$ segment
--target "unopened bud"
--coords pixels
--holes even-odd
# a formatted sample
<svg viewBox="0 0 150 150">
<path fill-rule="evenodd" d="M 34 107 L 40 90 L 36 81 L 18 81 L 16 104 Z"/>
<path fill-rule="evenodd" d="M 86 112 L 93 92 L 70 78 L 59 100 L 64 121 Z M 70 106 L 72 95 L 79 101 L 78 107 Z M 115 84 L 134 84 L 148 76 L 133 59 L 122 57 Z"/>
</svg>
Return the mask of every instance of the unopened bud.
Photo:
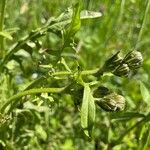
<svg viewBox="0 0 150 150">
<path fill-rule="evenodd" d="M 138 51 L 132 51 L 128 53 L 125 57 L 123 61 L 127 64 L 128 64 L 128 65 L 131 70 L 135 70 L 139 68 L 139 66 L 140 68 L 143 62 L 143 59 L 142 54 Z"/>
<path fill-rule="evenodd" d="M 103 66 L 104 71 L 110 71 L 115 70 L 113 69 L 120 65 L 121 61 L 122 63 L 122 59 L 119 55 L 119 52 L 121 51 L 119 51 L 107 60 L 105 61 L 104 68 Z"/>
<path fill-rule="evenodd" d="M 127 64 L 122 64 L 116 68 L 113 72 L 113 74 L 117 75 L 118 76 L 123 76 L 127 77 L 129 73 L 130 70 Z"/>
<path fill-rule="evenodd" d="M 98 105 L 99 106 L 104 110 L 107 111 L 120 111 L 124 110 L 125 106 L 125 98 L 122 96 L 115 93 L 112 93 L 104 97 L 100 100 L 96 102 Z"/>
</svg>

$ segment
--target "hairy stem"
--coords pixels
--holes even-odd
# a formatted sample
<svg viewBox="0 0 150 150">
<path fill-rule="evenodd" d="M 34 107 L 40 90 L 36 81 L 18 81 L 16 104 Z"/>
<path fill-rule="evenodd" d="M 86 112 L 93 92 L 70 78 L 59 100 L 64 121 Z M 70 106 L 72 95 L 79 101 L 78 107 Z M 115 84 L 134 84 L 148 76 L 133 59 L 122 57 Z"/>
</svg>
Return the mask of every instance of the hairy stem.
<svg viewBox="0 0 150 150">
<path fill-rule="evenodd" d="M 3 30 L 4 18 L 5 10 L 6 0 L 2 0 L 1 5 L 1 10 L 0 23 L 0 32 L 4 31 Z M 0 58 L 3 58 L 4 54 L 4 40 L 3 36 L 0 36 Z"/>
<path fill-rule="evenodd" d="M 150 8 L 150 0 L 147 0 L 147 3 L 145 12 L 143 22 L 139 33 L 137 42 L 136 47 L 136 49 L 138 45 L 141 40 L 143 32 L 145 27 L 146 21 L 148 17 L 149 13 L 148 15 L 148 12 Z"/>
<path fill-rule="evenodd" d="M 64 88 L 37 88 L 24 91 L 21 92 L 9 98 L 7 102 L 2 106 L 1 111 L 3 113 L 7 107 L 9 105 L 15 103 L 15 104 L 19 101 L 21 97 L 28 95 L 36 94 L 41 93 L 60 93 L 65 90 L 66 87 L 62 87 Z M 12 106 L 9 110 L 9 112 L 13 109 Z"/>
<path fill-rule="evenodd" d="M 91 70 L 87 70 L 81 71 L 81 75 L 87 75 L 96 74 L 99 70 L 99 68 L 98 68 Z M 70 75 L 74 74 L 71 72 L 65 71 L 62 71 L 58 72 L 52 73 L 52 76 L 60 76 L 66 75 Z"/>
</svg>

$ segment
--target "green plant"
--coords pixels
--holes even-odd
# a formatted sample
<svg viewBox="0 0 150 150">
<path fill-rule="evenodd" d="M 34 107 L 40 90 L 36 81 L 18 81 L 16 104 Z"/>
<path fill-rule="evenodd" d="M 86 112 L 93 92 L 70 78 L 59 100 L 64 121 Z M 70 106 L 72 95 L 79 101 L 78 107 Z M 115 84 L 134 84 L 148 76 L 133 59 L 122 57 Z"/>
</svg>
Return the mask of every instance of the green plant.
<svg viewBox="0 0 150 150">
<path fill-rule="evenodd" d="M 19 149 L 21 145 L 28 146 L 23 148 L 29 149 L 33 148 L 37 149 L 48 149 L 49 147 L 48 143 L 54 131 L 49 131 L 49 128 L 53 127 L 56 131 L 61 129 L 60 128 L 57 122 L 57 111 L 60 116 L 65 118 L 65 115 L 63 111 L 66 107 L 71 106 L 67 115 L 68 117 L 70 112 L 72 113 L 71 108 L 77 109 L 80 111 L 74 113 L 80 114 L 81 118 L 81 127 L 86 136 L 76 134 L 90 140 L 97 138 L 93 133 L 94 124 L 96 124 L 96 105 L 106 111 L 111 111 L 110 118 L 118 120 L 130 120 L 134 118 L 141 119 L 115 139 L 113 138 L 107 142 L 107 148 L 110 148 L 120 144 L 125 136 L 136 127 L 140 126 L 145 129 L 139 133 L 141 140 L 141 142 L 145 149 L 148 147 L 150 115 L 148 111 L 144 114 L 135 112 L 117 112 L 124 110 L 126 101 L 124 94 L 111 89 L 109 86 L 105 87 L 110 77 L 115 77 L 130 80 L 137 72 L 143 62 L 142 53 L 136 50 L 130 51 L 123 57 L 119 56 L 122 51 L 117 51 L 113 56 L 109 58 L 104 62 L 102 68 L 101 66 L 91 70 L 85 70 L 83 61 L 79 57 L 78 49 L 76 44 L 80 41 L 75 35 L 80 30 L 82 22 L 85 25 L 88 19 L 101 17 L 101 12 L 96 12 L 84 10 L 81 11 L 81 5 L 78 3 L 71 8 L 69 8 L 58 17 L 52 17 L 41 27 L 31 31 L 31 32 L 15 42 L 13 46 L 5 45 L 9 50 L 5 53 L 4 40 L 12 40 L 12 34 L 3 31 L 5 1 L 3 0 L 1 12 L 1 27 L 0 34 L 1 38 L 0 42 L 1 46 L 1 53 L 0 70 L 1 74 L 0 83 L 1 86 L 0 91 L 1 96 L 0 107 L 0 144 L 2 148 L 11 149 Z M 144 84 L 140 82 L 141 93 L 147 104 L 149 105 L 148 99 L 149 93 Z M 45 39 L 49 34 L 55 39 L 54 46 L 52 41 L 46 41 L 52 43 L 52 47 L 45 46 Z M 66 149 L 73 148 L 71 140 L 66 140 L 62 148 Z M 121 6 L 121 14 L 118 22 L 121 22 L 122 18 L 124 3 L 126 1 L 122 1 Z M 50 110 L 56 110 L 54 119 L 49 119 L 51 115 Z M 106 82 L 102 81 L 104 77 L 108 78 Z M 79 127 L 78 121 L 74 126 Z M 66 103 L 61 103 L 62 100 L 66 100 Z M 100 130 L 95 125 L 95 130 Z M 64 129 L 63 131 L 64 135 L 66 132 Z M 44 129 L 42 125 L 44 125 L 46 129 Z M 111 130 L 111 126 L 107 128 Z M 77 132 L 81 132 L 78 128 Z M 138 149 L 142 149 L 140 145 Z M 54 143 L 57 141 L 55 138 Z M 25 122 L 24 126 L 22 122 Z M 79 120 L 75 118 L 74 120 Z M 49 133 L 46 132 L 47 129 Z"/>
</svg>

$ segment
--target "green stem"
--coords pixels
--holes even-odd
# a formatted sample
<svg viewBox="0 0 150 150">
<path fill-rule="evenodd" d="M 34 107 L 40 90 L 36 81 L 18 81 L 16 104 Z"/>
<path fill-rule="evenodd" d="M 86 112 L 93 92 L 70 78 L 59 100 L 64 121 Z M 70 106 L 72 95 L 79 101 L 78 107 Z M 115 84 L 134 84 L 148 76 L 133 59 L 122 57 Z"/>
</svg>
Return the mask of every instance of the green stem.
<svg viewBox="0 0 150 150">
<path fill-rule="evenodd" d="M 28 90 L 32 88 L 34 88 L 34 86 L 42 82 L 44 81 L 42 80 L 47 80 L 45 79 L 50 77 L 47 75 L 46 76 L 42 76 L 35 80 L 30 83 L 24 90 L 24 91 Z M 58 76 L 59 76 L 73 75 L 73 73 L 72 72 L 64 71 L 59 71 L 61 72 L 57 72 L 50 74 L 51 77 Z M 86 70 L 81 72 L 81 75 L 89 75 L 94 74 L 94 75 L 99 71 L 98 67 L 97 69 L 90 70 Z"/>
<path fill-rule="evenodd" d="M 61 61 L 62 65 L 64 65 L 65 69 L 70 72 L 71 72 L 71 71 L 64 58 L 62 56 Z"/>
<path fill-rule="evenodd" d="M 121 3 L 120 11 L 118 21 L 118 23 L 119 27 L 122 20 L 124 12 L 125 6 L 125 4 L 126 0 L 122 0 Z"/>
<path fill-rule="evenodd" d="M 150 0 L 147 0 L 147 3 L 145 12 L 143 22 L 139 33 L 137 42 L 136 47 L 136 49 L 138 45 L 141 40 L 143 32 L 145 27 L 146 21 L 148 17 L 149 13 L 148 15 L 148 12 L 150 8 Z"/>
<path fill-rule="evenodd" d="M 56 72 L 49 75 L 55 76 L 58 76 L 71 75 L 72 73 L 73 72 L 63 71 L 59 71 L 61 72 Z"/>
<path fill-rule="evenodd" d="M 35 84 L 40 81 L 44 79 L 44 77 L 40 77 L 40 78 L 34 81 L 26 88 L 25 87 L 25 91 L 23 91 L 15 95 L 8 99 L 8 101 L 2 106 L 1 111 L 2 112 L 4 112 L 8 105 L 12 104 L 12 105 L 8 111 L 9 112 L 13 109 L 16 104 L 17 104 L 21 97 L 28 95 L 42 93 L 59 93 L 65 90 L 66 88 L 67 87 L 59 88 L 47 88 L 29 89 Z M 96 74 L 99 70 L 99 68 L 92 70 L 86 70 L 81 72 L 81 75 L 85 75 Z M 72 75 L 72 72 L 64 71 L 60 72 L 56 72 L 51 75 L 54 76 L 59 76 L 68 75 Z"/>
<path fill-rule="evenodd" d="M 30 40 L 33 41 L 31 40 L 37 39 L 45 35 L 47 31 L 48 32 L 56 33 L 53 30 L 53 28 L 56 28 L 54 27 L 60 24 L 64 24 L 64 22 L 67 24 L 69 23 L 68 21 L 64 21 L 58 23 L 54 23 L 54 25 L 51 21 L 49 22 L 44 26 L 39 29 L 36 30 L 32 32 L 27 36 L 17 42 L 15 46 L 11 48 L 5 56 L 1 64 L 0 65 L 0 72 L 2 71 L 5 64 L 8 64 L 6 63 L 10 60 L 11 56 L 19 50 Z"/>
<path fill-rule="evenodd" d="M 6 0 L 2 0 L 1 5 L 1 10 L 0 23 L 0 32 L 2 32 L 3 31 L 4 19 L 5 10 Z M 4 40 L 3 36 L 0 36 L 0 58 L 3 58 L 4 54 Z"/>
<path fill-rule="evenodd" d="M 97 69 L 89 70 L 85 70 L 81 72 L 81 75 L 86 75 L 97 74 L 95 73 L 99 72 L 99 68 L 95 68 Z M 52 73 L 52 76 L 60 76 L 66 75 L 70 75 L 74 74 L 71 72 L 65 71 L 62 71 L 58 72 Z"/>
<path fill-rule="evenodd" d="M 36 94 L 41 93 L 60 93 L 65 90 L 66 87 L 62 87 L 64 88 L 37 88 L 24 91 L 17 94 L 8 99 L 8 101 L 2 106 L 1 111 L 3 113 L 5 109 L 6 109 L 8 105 L 15 103 L 15 104 L 19 101 L 21 97 L 28 95 Z M 12 106 L 9 110 L 9 113 L 13 108 Z"/>
<path fill-rule="evenodd" d="M 85 70 L 81 72 L 81 75 L 85 75 L 96 74 L 98 72 L 99 72 L 100 69 L 98 68 L 91 70 Z"/>
<path fill-rule="evenodd" d="M 30 83 L 23 91 L 29 90 L 30 89 L 35 87 L 33 86 L 37 86 L 36 85 L 41 83 L 41 82 L 45 81 L 46 77 L 47 76 L 42 76 L 36 79 L 31 82 Z"/>
</svg>

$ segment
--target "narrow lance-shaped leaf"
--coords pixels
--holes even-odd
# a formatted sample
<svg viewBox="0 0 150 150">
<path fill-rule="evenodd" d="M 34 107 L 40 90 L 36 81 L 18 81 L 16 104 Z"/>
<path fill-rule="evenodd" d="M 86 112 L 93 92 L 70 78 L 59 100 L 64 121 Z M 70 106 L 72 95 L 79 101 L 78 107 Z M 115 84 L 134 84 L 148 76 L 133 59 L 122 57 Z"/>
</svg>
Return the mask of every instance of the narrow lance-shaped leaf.
<svg viewBox="0 0 150 150">
<path fill-rule="evenodd" d="M 81 25 L 80 14 L 80 5 L 78 2 L 74 7 L 73 12 L 72 19 L 71 23 L 69 27 L 66 31 L 65 35 L 64 36 L 64 47 L 68 46 L 70 42 L 71 38 L 73 38 L 73 37 L 78 30 L 79 30 Z"/>
<path fill-rule="evenodd" d="M 95 119 L 95 105 L 93 96 L 92 96 L 90 88 L 88 84 L 85 84 L 84 89 L 83 99 L 81 109 L 81 125 L 84 130 L 84 132 L 87 136 L 91 136 L 93 126 Z"/>
<path fill-rule="evenodd" d="M 140 88 L 142 97 L 145 103 L 149 106 L 150 106 L 150 94 L 148 90 L 142 81 L 141 83 L 140 81 Z"/>
<path fill-rule="evenodd" d="M 114 113 L 110 114 L 112 121 L 124 121 L 122 120 L 126 121 L 134 118 L 141 118 L 145 117 L 145 115 L 141 113 L 137 112 L 116 112 L 118 113 Z"/>
</svg>

